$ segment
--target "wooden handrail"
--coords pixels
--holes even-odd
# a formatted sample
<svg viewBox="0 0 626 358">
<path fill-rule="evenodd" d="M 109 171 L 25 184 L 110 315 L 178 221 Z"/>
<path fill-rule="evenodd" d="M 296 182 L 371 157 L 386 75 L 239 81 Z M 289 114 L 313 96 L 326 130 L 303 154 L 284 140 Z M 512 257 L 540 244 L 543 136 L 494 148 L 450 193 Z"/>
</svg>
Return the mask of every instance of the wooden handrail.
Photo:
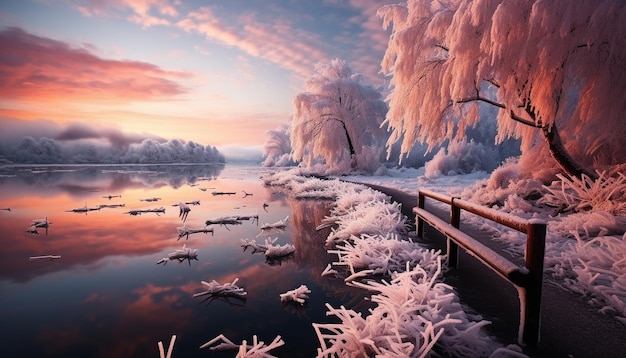
<svg viewBox="0 0 626 358">
<path fill-rule="evenodd" d="M 545 247 L 546 223 L 536 220 L 527 220 L 454 197 L 421 188 L 418 193 L 418 207 L 412 209 L 416 216 L 418 237 L 423 237 L 424 221 L 429 224 L 448 238 L 447 250 L 449 267 L 458 267 L 458 250 L 459 246 L 469 252 L 485 265 L 513 284 L 518 288 L 520 303 L 520 326 L 518 338 L 518 343 L 535 346 L 539 340 L 541 301 Z M 516 265 L 506 258 L 460 230 L 460 213 L 462 209 L 526 234 L 525 266 Z M 425 197 L 450 205 L 450 224 L 425 209 Z"/>
</svg>

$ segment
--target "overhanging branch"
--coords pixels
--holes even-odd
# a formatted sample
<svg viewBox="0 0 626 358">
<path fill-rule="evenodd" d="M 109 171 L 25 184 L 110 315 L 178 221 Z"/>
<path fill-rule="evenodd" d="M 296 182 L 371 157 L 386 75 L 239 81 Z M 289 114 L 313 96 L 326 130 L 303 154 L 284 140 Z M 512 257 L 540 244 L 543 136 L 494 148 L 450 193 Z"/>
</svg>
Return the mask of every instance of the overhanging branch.
<svg viewBox="0 0 626 358">
<path fill-rule="evenodd" d="M 477 96 L 475 97 L 465 98 L 455 101 L 457 103 L 466 103 L 478 101 L 483 102 L 502 109 L 506 109 L 506 106 L 503 104 L 481 96 Z M 519 122 L 523 124 L 537 128 L 543 128 L 543 126 L 539 125 L 535 122 L 521 117 L 515 114 L 512 109 L 510 112 L 510 117 L 515 121 Z"/>
</svg>

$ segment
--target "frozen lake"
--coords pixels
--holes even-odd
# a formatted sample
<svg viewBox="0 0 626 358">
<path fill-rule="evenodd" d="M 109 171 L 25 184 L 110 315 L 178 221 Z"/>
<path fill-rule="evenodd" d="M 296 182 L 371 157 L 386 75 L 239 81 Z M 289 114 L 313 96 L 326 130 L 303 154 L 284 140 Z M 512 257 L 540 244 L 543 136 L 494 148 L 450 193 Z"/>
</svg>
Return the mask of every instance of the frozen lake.
<svg viewBox="0 0 626 358">
<path fill-rule="evenodd" d="M 177 335 L 173 357 L 233 357 L 237 352 L 229 351 L 223 353 L 201 350 L 199 346 L 222 333 L 234 342 L 251 341 L 254 334 L 267 343 L 280 334 L 286 345 L 272 352 L 280 356 L 311 357 L 319 345 L 311 323 L 332 322 L 326 315 L 325 303 L 357 309 L 363 305 L 362 294 L 344 285 L 343 281 L 320 277 L 321 272 L 334 258 L 324 250 L 325 233 L 314 229 L 328 211 L 325 202 L 292 200 L 279 188 L 265 188 L 259 178 L 266 169 L 254 166 L 228 165 L 67 166 L 0 166 L 0 208 L 10 207 L 10 211 L 0 210 L 0 305 L 2 309 L 3 357 L 85 357 L 158 356 L 157 341 L 163 341 L 167 349 L 171 335 Z M 292 243 L 296 249 L 295 254 L 282 261 L 267 262 L 264 254 L 242 249 L 240 239 L 247 238 L 262 242 L 268 235 L 260 236 L 260 224 L 276 222 L 290 215 L 286 231 L 270 234 L 279 244 Z M 259 215 L 259 221 L 242 221 L 241 225 L 213 226 L 214 233 L 199 233 L 179 238 L 177 228 L 183 226 L 176 203 L 199 200 L 201 205 L 192 205 L 184 224 L 191 228 L 203 228 L 207 219 L 235 215 Z M 245 301 L 235 299 L 205 301 L 192 295 L 204 290 L 201 281 L 232 282 L 235 278 L 248 295 Z M 312 292 L 305 308 L 281 303 L 278 295 L 296 288 L 304 283 Z M 156 264 L 161 259 L 184 245 L 199 252 L 197 260 Z M 32 220 L 46 218 L 50 221 L 49 229 L 39 228 L 36 234 L 27 232 Z M 165 214 L 146 213 L 134 216 L 127 214 L 130 210 L 145 210 L 164 207 Z M 28 260 L 39 255 L 61 255 L 59 260 Z M 80 207 L 96 208 L 104 205 L 101 209 L 83 213 L 67 212 Z M 237 193 L 233 195 L 212 195 L 216 191 Z"/>
</svg>

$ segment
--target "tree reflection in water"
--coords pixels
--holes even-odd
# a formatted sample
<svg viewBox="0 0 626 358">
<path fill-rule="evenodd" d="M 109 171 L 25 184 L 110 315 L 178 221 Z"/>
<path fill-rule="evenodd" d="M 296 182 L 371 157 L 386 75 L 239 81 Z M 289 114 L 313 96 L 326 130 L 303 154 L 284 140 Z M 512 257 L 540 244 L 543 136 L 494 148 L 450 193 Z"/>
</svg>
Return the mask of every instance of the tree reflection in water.
<svg viewBox="0 0 626 358">
<path fill-rule="evenodd" d="M 291 224 L 294 228 L 292 238 L 292 242 L 295 247 L 294 260 L 297 265 L 308 268 L 311 273 L 311 279 L 324 289 L 325 293 L 329 296 L 337 298 L 346 306 L 357 311 L 364 312 L 373 305 L 368 301 L 362 299 L 370 294 L 357 288 L 346 286 L 342 277 L 322 276 L 322 273 L 328 264 L 335 261 L 336 256 L 328 253 L 324 243 L 330 231 L 330 227 L 317 232 L 316 228 L 329 213 L 333 202 L 320 200 L 288 198 L 287 201 L 292 213 L 290 218 Z"/>
</svg>

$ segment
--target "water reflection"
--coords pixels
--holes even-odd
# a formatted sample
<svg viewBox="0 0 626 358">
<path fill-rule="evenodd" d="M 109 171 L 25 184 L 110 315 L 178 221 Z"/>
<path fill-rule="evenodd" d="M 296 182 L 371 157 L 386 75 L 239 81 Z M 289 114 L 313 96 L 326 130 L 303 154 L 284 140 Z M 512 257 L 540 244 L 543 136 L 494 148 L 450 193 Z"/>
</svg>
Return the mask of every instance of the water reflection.
<svg viewBox="0 0 626 358">
<path fill-rule="evenodd" d="M 323 202 L 291 200 L 281 189 L 263 187 L 258 178 L 264 169 L 230 166 L 215 169 L 166 166 L 164 173 L 144 166 L 138 168 L 72 167 L 67 170 L 40 168 L 1 168 L 0 207 L 11 207 L 11 211 L 0 211 L 0 292 L 0 305 L 4 312 L 0 327 L 3 332 L 12 332 L 12 340 L 2 347 L 11 357 L 157 356 L 157 342 L 177 334 L 174 357 L 207 356 L 208 352 L 198 350 L 199 345 L 222 333 L 234 341 L 250 340 L 254 333 L 266 341 L 280 334 L 287 344 L 275 352 L 284 357 L 314 357 L 317 343 L 311 322 L 327 322 L 325 303 L 350 307 L 362 301 L 362 292 L 347 288 L 341 279 L 321 278 L 321 272 L 334 258 L 327 254 L 323 246 L 327 233 L 314 231 L 328 209 Z M 262 232 L 259 223 L 274 223 L 286 217 L 290 220 L 283 231 L 270 233 L 279 245 L 295 245 L 295 253 L 278 261 L 267 261 L 264 255 L 245 252 L 241 246 L 241 238 L 254 238 Z M 194 298 L 193 294 L 203 290 L 201 281 L 234 282 L 247 291 L 246 301 Z M 307 305 L 295 307 L 280 302 L 279 294 L 306 284 L 312 291 Z M 197 230 L 212 229 L 212 234 L 180 236 L 179 209 L 172 204 L 199 201 L 188 213 L 184 225 Z M 195 258 L 158 265 L 159 260 L 180 249 L 183 243 L 189 250 L 197 250 Z M 48 236 L 28 234 L 26 230 L 36 218 L 49 218 Z M 237 225 L 205 225 L 208 219 L 221 217 L 250 218 Z M 160 206 L 166 210 L 159 215 L 127 215 L 131 210 L 148 210 Z M 77 214 L 66 210 L 83 206 L 100 207 L 100 210 Z M 28 260 L 29 256 L 60 255 L 61 259 L 50 261 Z M 210 191 L 237 192 L 233 195 L 213 196 Z M 210 180 L 210 184 L 190 185 L 202 180 Z M 158 203 L 146 199 L 159 198 Z"/>
<path fill-rule="evenodd" d="M 176 188 L 186 185 L 197 185 L 198 182 L 215 180 L 224 168 L 224 164 L 209 164 L 205 165 L 148 165 L 124 166 L 106 165 L 100 166 L 54 165 L 34 167 L 22 166 L 0 166 L 0 186 L 10 185 L 15 191 L 13 195 L 8 197 L 19 197 L 25 193 L 36 189 L 39 195 L 47 196 L 62 192 L 79 199 L 88 196 L 93 192 L 118 193 L 131 188 L 154 187 L 168 186 Z M 109 194 L 111 199 L 120 194 Z"/>
<path fill-rule="evenodd" d="M 317 232 L 316 228 L 328 214 L 332 203 L 324 201 L 310 200 L 299 200 L 289 199 L 288 202 L 291 210 L 293 230 L 292 242 L 296 248 L 294 255 L 295 262 L 300 266 L 307 267 L 311 272 L 311 277 L 319 286 L 323 288 L 327 295 L 338 298 L 344 306 L 363 312 L 372 305 L 363 301 L 363 291 L 352 287 L 346 286 L 342 278 L 328 277 L 322 277 L 322 272 L 330 262 L 336 261 L 336 256 L 328 254 L 324 245 L 330 229 L 328 228 Z"/>
</svg>

